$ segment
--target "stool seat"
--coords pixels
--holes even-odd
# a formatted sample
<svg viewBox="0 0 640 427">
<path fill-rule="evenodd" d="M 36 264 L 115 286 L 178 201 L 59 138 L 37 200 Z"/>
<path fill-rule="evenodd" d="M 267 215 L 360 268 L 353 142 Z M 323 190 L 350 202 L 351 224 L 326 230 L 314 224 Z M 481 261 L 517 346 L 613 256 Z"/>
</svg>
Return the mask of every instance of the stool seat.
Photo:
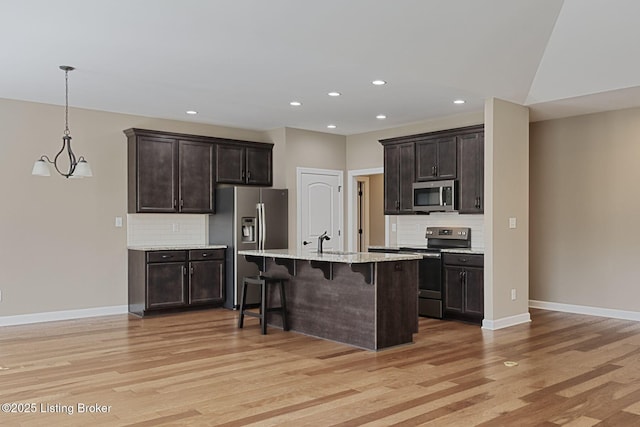
<svg viewBox="0 0 640 427">
<path fill-rule="evenodd" d="M 238 328 L 243 328 L 244 320 L 244 315 L 259 318 L 261 326 L 261 334 L 266 335 L 267 313 L 272 312 L 277 312 L 281 314 L 282 318 L 283 330 L 288 331 L 287 315 L 286 310 L 286 300 L 284 284 L 287 280 L 286 278 L 279 278 L 260 275 L 258 276 L 249 276 L 243 278 L 243 283 L 241 299 L 239 310 Z M 260 286 L 261 290 L 261 298 L 259 311 L 258 313 L 245 309 L 247 289 L 248 285 Z M 267 294 L 267 288 L 271 285 L 279 285 L 280 295 L 280 307 L 268 307 Z"/>
</svg>

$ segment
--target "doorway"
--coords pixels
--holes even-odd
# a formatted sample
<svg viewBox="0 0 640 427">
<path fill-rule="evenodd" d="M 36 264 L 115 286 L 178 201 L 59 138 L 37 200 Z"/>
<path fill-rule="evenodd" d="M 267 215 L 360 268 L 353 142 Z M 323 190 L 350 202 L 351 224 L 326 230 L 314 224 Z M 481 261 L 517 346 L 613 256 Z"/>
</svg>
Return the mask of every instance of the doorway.
<svg viewBox="0 0 640 427">
<path fill-rule="evenodd" d="M 384 198 L 384 181 L 383 168 L 366 169 L 349 171 L 347 201 L 348 199 L 348 250 L 364 252 L 368 251 L 369 246 L 385 246 L 388 240 L 388 218 L 384 214 L 383 202 Z"/>
</svg>

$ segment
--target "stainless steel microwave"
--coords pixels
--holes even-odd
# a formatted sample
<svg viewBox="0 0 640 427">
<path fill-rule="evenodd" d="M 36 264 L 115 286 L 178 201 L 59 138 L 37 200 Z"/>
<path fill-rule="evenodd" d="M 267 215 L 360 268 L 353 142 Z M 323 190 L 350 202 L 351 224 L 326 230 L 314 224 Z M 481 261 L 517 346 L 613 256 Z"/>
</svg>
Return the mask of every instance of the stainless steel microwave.
<svg viewBox="0 0 640 427">
<path fill-rule="evenodd" d="M 413 184 L 413 192 L 412 196 L 413 202 L 413 211 L 420 212 L 443 212 L 456 210 L 456 180 L 443 180 L 441 181 L 432 181 L 418 182 Z"/>
</svg>

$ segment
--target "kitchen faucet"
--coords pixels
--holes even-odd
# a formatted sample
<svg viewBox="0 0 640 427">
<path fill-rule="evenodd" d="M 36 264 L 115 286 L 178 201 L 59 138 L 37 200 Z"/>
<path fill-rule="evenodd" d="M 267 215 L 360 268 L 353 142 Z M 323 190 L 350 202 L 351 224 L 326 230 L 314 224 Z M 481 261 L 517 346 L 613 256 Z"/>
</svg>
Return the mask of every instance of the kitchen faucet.
<svg viewBox="0 0 640 427">
<path fill-rule="evenodd" d="M 331 237 L 327 236 L 327 231 L 326 231 L 318 237 L 318 246 L 317 250 L 319 254 L 323 253 L 323 241 L 326 240 L 330 240 L 330 238 Z"/>
</svg>

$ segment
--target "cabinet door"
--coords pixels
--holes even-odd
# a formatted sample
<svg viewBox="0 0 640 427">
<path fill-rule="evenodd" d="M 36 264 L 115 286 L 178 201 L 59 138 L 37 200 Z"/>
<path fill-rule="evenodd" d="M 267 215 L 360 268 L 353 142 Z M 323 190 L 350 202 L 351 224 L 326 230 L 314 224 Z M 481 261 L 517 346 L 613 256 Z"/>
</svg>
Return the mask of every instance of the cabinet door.
<svg viewBox="0 0 640 427">
<path fill-rule="evenodd" d="M 400 175 L 399 169 L 400 161 L 400 150 L 398 145 L 388 145 L 384 147 L 384 213 L 388 215 L 393 215 L 398 213 L 400 205 L 399 189 Z"/>
<path fill-rule="evenodd" d="M 213 260 L 209 261 L 193 261 L 189 263 L 190 274 L 189 301 L 190 304 L 203 304 L 223 301 L 224 269 L 224 260 Z"/>
<path fill-rule="evenodd" d="M 156 309 L 176 307 L 184 306 L 186 303 L 185 265 L 183 261 L 178 263 L 166 262 L 168 263 L 147 264 L 146 305 L 146 309 Z"/>
<path fill-rule="evenodd" d="M 214 145 L 205 142 L 185 141 L 180 140 L 179 145 L 179 211 L 185 213 L 214 213 L 214 183 L 213 179 L 214 171 Z"/>
<path fill-rule="evenodd" d="M 464 313 L 470 316 L 476 318 L 481 321 L 484 317 L 484 291 L 483 268 L 467 268 L 465 271 L 465 296 Z"/>
<path fill-rule="evenodd" d="M 400 144 L 399 177 L 399 213 L 413 213 L 413 186 L 415 175 L 415 143 Z"/>
<path fill-rule="evenodd" d="M 177 153 L 175 147 L 176 141 L 172 139 L 148 137 L 138 137 L 136 141 L 136 156 L 137 162 L 135 175 L 136 183 L 136 212 L 177 212 L 177 177 L 175 173 L 175 166 Z"/>
<path fill-rule="evenodd" d="M 416 142 L 416 181 L 422 181 L 440 179 L 455 179 L 457 166 L 456 139 L 455 135 L 449 137 L 435 138 L 422 141 Z"/>
<path fill-rule="evenodd" d="M 438 160 L 436 170 L 437 179 L 455 179 L 457 176 L 457 140 L 455 136 L 438 139 Z"/>
<path fill-rule="evenodd" d="M 217 146 L 216 165 L 216 183 L 245 184 L 245 148 L 241 146 L 219 144 Z"/>
<path fill-rule="evenodd" d="M 437 167 L 437 153 L 438 151 L 436 139 L 429 139 L 431 140 L 420 141 L 415 143 L 415 172 L 417 181 L 422 181 L 436 179 L 437 175 L 436 169 Z"/>
<path fill-rule="evenodd" d="M 484 193 L 484 132 L 470 134 L 459 137 L 458 151 L 459 167 L 459 204 L 458 209 L 460 213 L 483 213 Z"/>
<path fill-rule="evenodd" d="M 246 183 L 249 184 L 271 186 L 272 184 L 272 148 L 266 148 L 246 147 Z"/>
<path fill-rule="evenodd" d="M 462 314 L 464 313 L 464 270 L 459 267 L 444 267 L 444 299 L 445 313 Z"/>
</svg>

